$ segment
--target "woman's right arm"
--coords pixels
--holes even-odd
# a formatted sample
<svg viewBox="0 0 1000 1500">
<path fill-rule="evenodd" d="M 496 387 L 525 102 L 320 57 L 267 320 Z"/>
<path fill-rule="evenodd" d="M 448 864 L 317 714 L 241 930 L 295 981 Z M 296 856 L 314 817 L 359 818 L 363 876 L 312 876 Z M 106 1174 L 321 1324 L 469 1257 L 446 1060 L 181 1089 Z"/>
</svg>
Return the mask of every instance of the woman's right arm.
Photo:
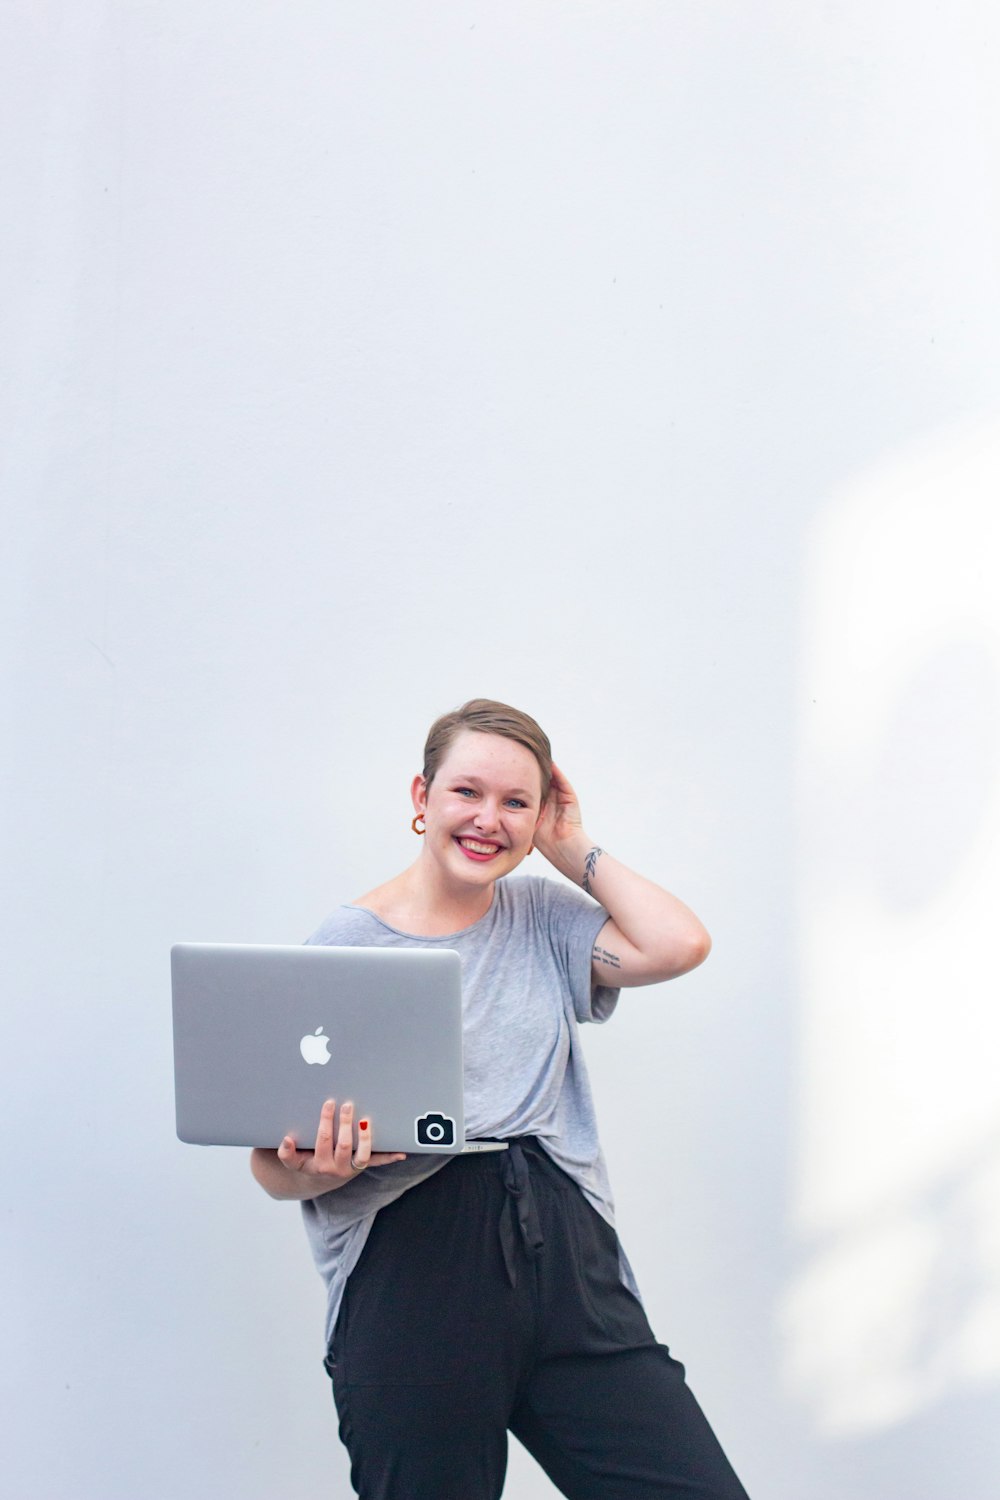
<svg viewBox="0 0 1000 1500">
<path fill-rule="evenodd" d="M 280 1200 L 307 1201 L 342 1187 L 358 1176 L 368 1167 L 405 1159 L 404 1153 L 372 1153 L 371 1130 L 368 1120 L 359 1121 L 357 1150 L 353 1152 L 353 1105 L 348 1100 L 342 1105 L 335 1140 L 333 1135 L 337 1101 L 329 1100 L 323 1105 L 314 1151 L 300 1151 L 290 1136 L 285 1137 L 277 1151 L 255 1148 L 251 1155 L 251 1170 L 256 1180 L 271 1197 Z"/>
</svg>

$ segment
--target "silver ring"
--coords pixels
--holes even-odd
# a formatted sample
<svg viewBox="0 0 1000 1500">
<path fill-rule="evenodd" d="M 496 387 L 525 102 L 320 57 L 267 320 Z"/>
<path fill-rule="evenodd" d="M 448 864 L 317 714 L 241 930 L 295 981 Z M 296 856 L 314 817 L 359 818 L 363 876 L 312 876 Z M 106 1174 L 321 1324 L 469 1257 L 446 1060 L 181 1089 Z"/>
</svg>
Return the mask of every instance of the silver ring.
<svg viewBox="0 0 1000 1500">
<path fill-rule="evenodd" d="M 364 1170 L 364 1166 L 360 1166 L 356 1165 L 353 1154 L 350 1161 L 350 1165 L 352 1172 L 359 1173 Z"/>
</svg>

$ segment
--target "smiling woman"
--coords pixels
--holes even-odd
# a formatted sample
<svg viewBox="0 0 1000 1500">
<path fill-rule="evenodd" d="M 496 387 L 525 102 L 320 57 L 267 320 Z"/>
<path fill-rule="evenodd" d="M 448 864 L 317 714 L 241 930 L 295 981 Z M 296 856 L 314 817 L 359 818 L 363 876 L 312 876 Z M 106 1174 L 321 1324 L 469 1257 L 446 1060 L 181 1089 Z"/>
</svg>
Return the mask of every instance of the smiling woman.
<svg viewBox="0 0 1000 1500">
<path fill-rule="evenodd" d="M 699 1494 L 703 1500 L 745 1500 L 745 1494 L 684 1380 L 683 1367 L 654 1339 L 613 1227 L 613 1207 L 577 1028 L 609 1018 L 622 987 L 649 984 L 683 973 L 703 960 L 711 946 L 703 925 L 680 900 L 607 855 L 584 830 L 577 797 L 536 721 L 506 705 L 479 698 L 434 722 L 411 793 L 421 850 L 412 866 L 329 917 L 309 941 L 329 945 L 448 947 L 462 957 L 466 1127 L 469 1139 L 501 1143 L 504 1149 L 445 1157 L 374 1153 L 373 1124 L 360 1120 L 354 1149 L 354 1101 L 326 1101 L 312 1151 L 286 1137 L 276 1151 L 254 1151 L 253 1174 L 273 1197 L 300 1200 L 314 1256 L 328 1288 L 327 1360 L 355 1486 L 363 1500 L 495 1500 L 503 1488 L 508 1430 L 515 1433 L 565 1495 L 583 1500 Z M 534 847 L 572 886 L 538 877 L 507 879 Z"/>
<path fill-rule="evenodd" d="M 455 735 L 433 774 L 416 776 L 412 786 L 413 805 L 424 821 L 427 840 L 422 851 L 423 859 L 414 870 L 415 883 L 437 912 L 454 897 L 464 908 L 470 899 L 463 883 L 474 877 L 467 865 L 477 865 L 489 872 L 481 887 L 488 897 L 492 894 L 491 882 L 516 867 L 530 851 L 543 806 L 541 769 L 532 752 L 519 742 L 494 733 L 464 729 Z"/>
</svg>

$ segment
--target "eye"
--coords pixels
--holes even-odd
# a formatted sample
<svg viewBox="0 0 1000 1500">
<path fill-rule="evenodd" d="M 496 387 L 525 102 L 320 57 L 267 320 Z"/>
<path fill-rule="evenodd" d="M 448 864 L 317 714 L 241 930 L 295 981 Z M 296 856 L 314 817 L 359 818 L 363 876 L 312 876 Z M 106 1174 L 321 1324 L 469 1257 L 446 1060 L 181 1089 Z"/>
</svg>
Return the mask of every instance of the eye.
<svg viewBox="0 0 1000 1500">
<path fill-rule="evenodd" d="M 454 789 L 459 796 L 474 796 L 475 794 L 473 790 L 467 787 L 458 787 Z"/>
<path fill-rule="evenodd" d="M 516 798 L 510 798 L 508 801 L 508 805 L 518 809 L 523 809 L 527 807 L 527 804 L 521 800 Z"/>
</svg>

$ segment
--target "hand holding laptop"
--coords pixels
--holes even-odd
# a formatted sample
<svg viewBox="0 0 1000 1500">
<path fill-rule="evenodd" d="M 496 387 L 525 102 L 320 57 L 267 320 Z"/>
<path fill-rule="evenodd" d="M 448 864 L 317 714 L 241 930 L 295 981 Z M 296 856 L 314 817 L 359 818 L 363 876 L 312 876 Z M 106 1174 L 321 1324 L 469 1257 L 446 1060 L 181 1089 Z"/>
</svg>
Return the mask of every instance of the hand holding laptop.
<svg viewBox="0 0 1000 1500">
<path fill-rule="evenodd" d="M 405 1153 L 380 1153 L 372 1151 L 372 1133 L 368 1120 L 363 1118 L 358 1122 L 358 1146 L 353 1150 L 353 1128 L 354 1110 L 352 1101 L 345 1101 L 341 1106 L 335 1137 L 336 1100 L 330 1099 L 323 1103 L 314 1151 L 301 1151 L 290 1135 L 286 1135 L 277 1150 L 277 1156 L 283 1167 L 307 1176 L 325 1178 L 324 1190 L 333 1190 L 342 1186 L 367 1168 L 405 1159 Z"/>
</svg>

